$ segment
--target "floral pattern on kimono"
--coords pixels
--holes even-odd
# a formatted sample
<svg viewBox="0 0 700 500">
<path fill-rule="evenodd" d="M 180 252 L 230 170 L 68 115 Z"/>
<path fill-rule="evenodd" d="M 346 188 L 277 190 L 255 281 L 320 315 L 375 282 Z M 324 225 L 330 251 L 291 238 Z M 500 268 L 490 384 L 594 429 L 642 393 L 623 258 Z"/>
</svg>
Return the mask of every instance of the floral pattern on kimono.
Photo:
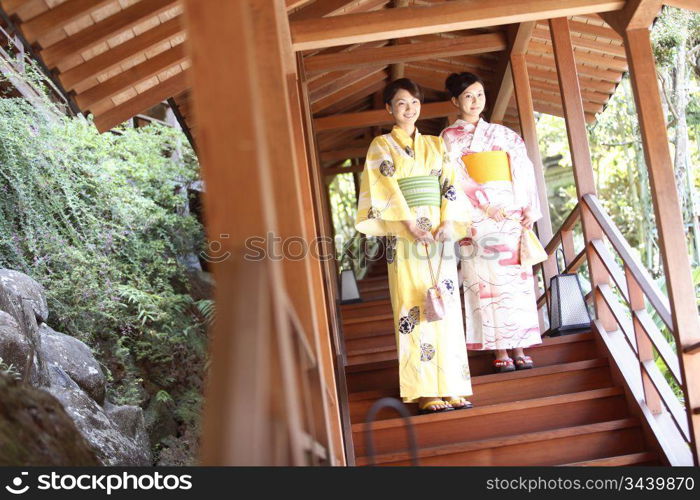
<svg viewBox="0 0 700 500">
<path fill-rule="evenodd" d="M 375 236 L 387 236 L 389 284 L 398 354 L 400 395 L 405 402 L 414 402 L 423 397 L 468 396 L 472 394 L 461 308 L 457 290 L 454 285 L 457 281 L 456 260 L 453 243 L 425 245 L 416 242 L 406 227 L 405 222 L 414 221 L 421 228 L 434 232 L 443 221 L 452 221 L 458 239 L 468 234 L 470 219 L 469 203 L 461 189 L 456 186 L 456 172 L 449 162 L 443 141 L 439 137 L 422 135 L 417 129 L 412 139 L 400 127 L 394 127 L 391 133 L 374 138 L 369 148 L 361 181 L 356 227 L 362 233 Z M 440 189 L 440 206 L 409 206 L 398 184 L 400 178 L 432 175 L 438 178 Z M 440 251 L 444 252 L 439 280 L 447 303 L 444 319 L 432 322 L 425 321 L 424 303 L 427 290 L 432 285 L 428 262 L 428 257 L 437 272 Z"/>
<path fill-rule="evenodd" d="M 474 350 L 491 350 L 529 347 L 541 342 L 532 269 L 525 269 L 520 264 L 519 256 L 522 228 L 518 220 L 524 208 L 528 208 L 534 220 L 542 217 L 532 163 L 529 159 L 523 140 L 514 132 L 506 127 L 481 120 L 475 125 L 458 119 L 454 124 L 444 130 L 440 135 L 445 141 L 451 163 L 457 172 L 459 186 L 471 203 L 473 211 L 473 223 L 469 236 L 459 242 L 468 348 Z M 496 180 L 479 183 L 469 176 L 462 160 L 462 156 L 485 151 L 505 151 L 508 155 L 512 181 Z M 510 218 L 497 222 L 486 216 L 480 206 L 490 204 L 503 207 Z"/>
</svg>

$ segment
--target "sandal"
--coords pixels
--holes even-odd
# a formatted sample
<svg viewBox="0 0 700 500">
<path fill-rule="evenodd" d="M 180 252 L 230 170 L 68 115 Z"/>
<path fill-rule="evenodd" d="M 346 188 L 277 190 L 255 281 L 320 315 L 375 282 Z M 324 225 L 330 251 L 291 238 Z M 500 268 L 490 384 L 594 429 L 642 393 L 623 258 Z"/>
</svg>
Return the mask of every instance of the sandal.
<svg viewBox="0 0 700 500">
<path fill-rule="evenodd" d="M 502 359 L 493 359 L 493 366 L 495 373 L 502 373 L 509 372 L 517 370 L 516 369 L 511 358 L 506 358 Z"/>
<path fill-rule="evenodd" d="M 456 398 L 450 398 L 447 402 L 453 409 L 457 410 L 473 408 L 474 405 L 469 401 L 462 397 L 458 397 Z"/>
<path fill-rule="evenodd" d="M 428 414 L 439 413 L 447 411 L 454 410 L 449 404 L 441 399 L 437 398 L 436 399 L 432 399 L 422 404 L 419 404 L 418 411 L 419 414 Z M 446 407 L 433 410 L 429 409 L 430 406 L 442 406 L 447 405 Z"/>
<path fill-rule="evenodd" d="M 525 355 L 523 356 L 517 356 L 515 360 L 516 370 L 532 369 L 534 367 L 534 363 L 531 357 Z"/>
</svg>

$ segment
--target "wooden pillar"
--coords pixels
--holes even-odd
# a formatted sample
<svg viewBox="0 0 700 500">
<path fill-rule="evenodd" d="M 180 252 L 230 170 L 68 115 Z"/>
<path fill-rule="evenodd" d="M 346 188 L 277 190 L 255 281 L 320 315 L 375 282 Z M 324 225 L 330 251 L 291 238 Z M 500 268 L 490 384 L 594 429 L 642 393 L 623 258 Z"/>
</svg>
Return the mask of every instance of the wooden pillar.
<svg viewBox="0 0 700 500">
<path fill-rule="evenodd" d="M 592 288 L 594 292 L 594 301 L 598 319 L 608 332 L 618 329 L 617 322 L 602 297 L 596 290 L 597 285 L 609 283 L 610 279 L 609 274 L 595 252 L 589 244 L 594 239 L 602 239 L 603 233 L 593 216 L 582 201 L 584 194 L 596 194 L 595 180 L 592 166 L 583 105 L 574 55 L 567 18 L 549 19 L 550 32 L 553 45 L 556 66 L 569 143 L 578 198 L 581 209 L 581 219 Z"/>
<path fill-rule="evenodd" d="M 262 388 L 275 406 L 282 402 L 278 425 L 282 422 L 283 436 L 273 438 L 288 443 L 287 456 L 292 464 L 303 464 L 305 443 L 299 398 L 305 384 L 297 377 L 306 375 L 295 352 L 294 341 L 308 345 L 320 371 L 330 361 L 318 344 L 322 318 L 317 309 L 323 306 L 322 290 L 316 288 L 321 265 L 307 253 L 299 258 L 290 258 L 292 246 L 281 242 L 295 242 L 294 252 L 311 242 L 313 234 L 313 217 L 309 220 L 308 207 L 312 206 L 308 181 L 303 175 L 302 155 L 297 154 L 299 137 L 293 135 L 294 122 L 300 123 L 300 113 L 294 114 L 294 91 L 289 84 L 296 79 L 284 1 L 260 2 L 254 0 L 201 2 L 185 0 L 195 112 L 199 118 L 199 143 L 203 177 L 208 187 L 205 203 L 207 226 L 210 239 L 218 240 L 226 235 L 221 248 L 232 256 L 215 265 L 217 319 L 212 338 L 212 372 L 207 391 L 202 457 L 205 464 L 232 464 L 231 448 L 235 448 L 234 437 L 243 435 L 256 419 L 267 420 L 270 414 L 251 411 L 245 398 L 233 391 L 237 384 L 235 368 L 228 366 L 236 353 L 233 347 L 257 342 L 260 326 L 251 321 L 244 330 L 230 313 L 256 298 L 243 293 L 236 269 L 245 264 L 252 237 L 266 239 L 266 248 L 275 252 L 261 261 L 268 272 L 274 330 L 271 345 L 280 366 L 255 365 L 253 373 L 271 377 L 271 383 Z M 238 455 L 235 463 L 255 463 L 252 458 Z M 291 324 L 303 332 L 296 339 Z M 317 397 L 325 402 L 326 388 Z M 231 196 L 234 190 L 246 196 Z M 333 441 L 329 440 L 324 446 L 332 447 Z M 312 439 L 324 439 L 320 433 Z"/>
<path fill-rule="evenodd" d="M 666 131 L 666 126 L 656 74 L 656 68 L 648 28 L 628 30 L 623 34 L 640 127 L 659 236 L 659 246 L 663 261 L 673 321 L 674 333 L 684 382 L 683 387 L 684 397 L 688 414 L 692 450 L 696 467 L 698 464 L 698 445 L 700 438 L 700 353 L 691 351 L 690 347 L 700 342 L 700 327 L 684 228 Z"/>
<path fill-rule="evenodd" d="M 535 118 L 526 60 L 524 54 L 513 54 L 510 59 L 510 65 L 514 87 L 521 131 L 530 158 L 534 167 L 534 173 L 543 217 L 537 223 L 538 236 L 545 246 L 551 239 L 553 234 L 549 209 L 547 191 L 542 162 L 538 143 Z M 557 273 L 556 262 L 553 257 L 544 263 L 544 272 L 545 282 L 549 283 L 549 279 Z"/>
</svg>

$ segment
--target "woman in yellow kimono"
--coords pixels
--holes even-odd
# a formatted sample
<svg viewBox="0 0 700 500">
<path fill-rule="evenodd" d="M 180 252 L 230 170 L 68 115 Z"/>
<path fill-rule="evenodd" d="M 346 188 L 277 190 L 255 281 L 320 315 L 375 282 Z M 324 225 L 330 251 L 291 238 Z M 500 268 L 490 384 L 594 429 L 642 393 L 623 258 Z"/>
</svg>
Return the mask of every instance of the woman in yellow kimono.
<svg viewBox="0 0 700 500">
<path fill-rule="evenodd" d="M 375 138 L 369 148 L 362 176 L 356 226 L 359 231 L 368 235 L 387 237 L 387 255 L 389 282 L 399 362 L 400 394 L 404 402 L 417 402 L 422 413 L 472 407 L 465 397 L 472 394 L 461 308 L 460 304 L 453 241 L 465 236 L 470 222 L 468 202 L 464 193 L 455 187 L 455 173 L 447 157 L 443 140 L 437 137 L 421 135 L 415 125 L 420 113 L 422 94 L 418 86 L 409 79 L 400 79 L 391 83 L 384 91 L 385 107 L 397 122 L 390 133 Z M 424 307 L 427 290 L 433 285 L 431 273 L 435 273 L 446 304 L 443 320 L 427 321 Z"/>
</svg>

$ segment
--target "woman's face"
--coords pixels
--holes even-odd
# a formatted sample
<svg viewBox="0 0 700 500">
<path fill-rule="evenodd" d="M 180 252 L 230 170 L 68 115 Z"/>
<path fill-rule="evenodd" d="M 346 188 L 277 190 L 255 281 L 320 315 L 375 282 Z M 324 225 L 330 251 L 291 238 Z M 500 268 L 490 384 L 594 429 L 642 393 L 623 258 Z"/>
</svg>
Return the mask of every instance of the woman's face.
<svg viewBox="0 0 700 500">
<path fill-rule="evenodd" d="M 464 90 L 459 96 L 458 98 L 452 98 L 452 101 L 455 106 L 459 108 L 463 119 L 467 121 L 474 122 L 478 121 L 485 106 L 485 95 L 483 85 L 479 82 L 475 82 Z"/>
<path fill-rule="evenodd" d="M 420 100 L 404 89 L 399 89 L 394 96 L 391 103 L 386 105 L 387 110 L 394 118 L 398 126 L 404 128 L 414 126 L 420 115 L 421 105 Z"/>
</svg>

